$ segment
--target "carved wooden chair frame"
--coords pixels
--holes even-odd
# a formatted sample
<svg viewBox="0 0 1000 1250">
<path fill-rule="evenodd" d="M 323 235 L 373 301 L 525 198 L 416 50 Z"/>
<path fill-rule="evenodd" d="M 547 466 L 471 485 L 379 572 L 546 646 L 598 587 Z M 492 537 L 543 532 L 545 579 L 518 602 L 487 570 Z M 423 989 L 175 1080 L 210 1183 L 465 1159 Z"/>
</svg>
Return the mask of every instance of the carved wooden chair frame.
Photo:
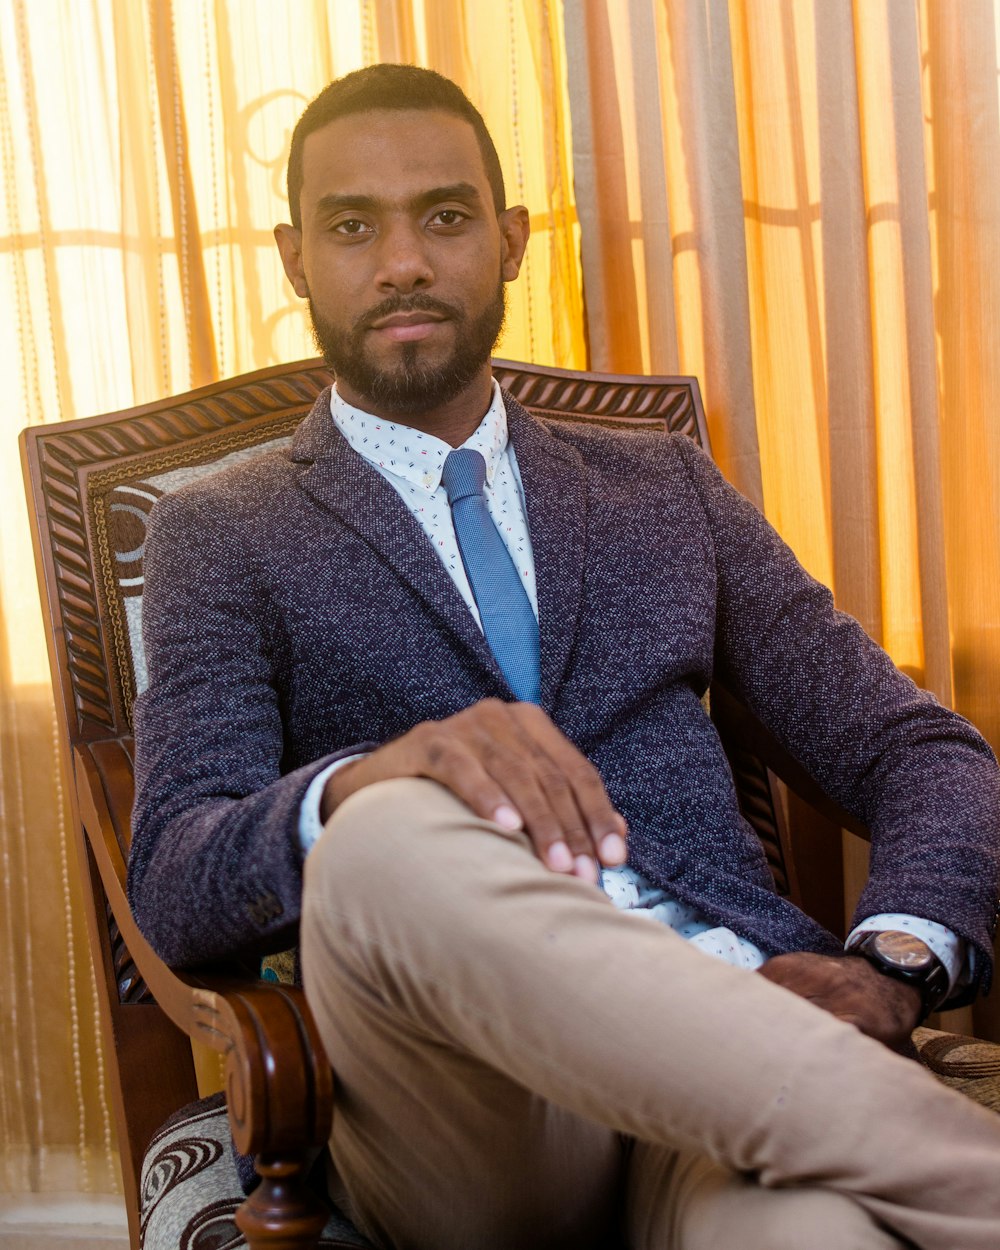
<svg viewBox="0 0 1000 1250">
<path fill-rule="evenodd" d="M 133 675 L 110 604 L 107 534 L 102 532 L 102 494 L 136 461 L 184 445 L 194 461 L 205 446 L 244 442 L 260 428 L 279 433 L 294 428 L 332 377 L 319 359 L 275 367 L 122 412 L 23 431 L 21 445 L 61 736 L 66 753 L 78 854 L 85 877 L 89 934 L 99 985 L 132 1246 L 139 1248 L 140 1170 L 149 1139 L 169 1114 L 198 1096 L 190 1038 L 224 1055 L 225 1089 L 233 1141 L 240 1152 L 254 1156 L 261 1182 L 235 1216 L 251 1247 L 311 1247 L 324 1223 L 325 1210 L 304 1183 L 307 1167 L 330 1133 L 334 1083 L 304 996 L 297 987 L 266 982 L 232 969 L 176 973 L 161 963 L 134 924 L 124 892 L 133 793 L 131 719 Z M 616 376 L 573 372 L 496 360 L 495 375 L 528 409 L 543 417 L 685 433 L 708 449 L 708 434 L 698 384 L 694 378 Z M 717 685 L 711 691 L 711 708 L 736 776 L 744 812 L 761 836 L 779 891 L 798 898 L 796 873 L 774 780 L 776 772 L 837 824 L 864 831 L 823 795 L 805 773 L 727 692 Z"/>
</svg>

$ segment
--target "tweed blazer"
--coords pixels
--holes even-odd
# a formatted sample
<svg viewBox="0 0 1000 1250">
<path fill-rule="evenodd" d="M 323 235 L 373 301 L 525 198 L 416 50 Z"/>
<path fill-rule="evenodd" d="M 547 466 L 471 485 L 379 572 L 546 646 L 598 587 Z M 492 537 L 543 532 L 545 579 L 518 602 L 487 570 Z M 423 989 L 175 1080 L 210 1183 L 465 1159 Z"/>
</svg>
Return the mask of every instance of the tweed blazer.
<svg viewBox="0 0 1000 1250">
<path fill-rule="evenodd" d="M 906 912 L 944 923 L 977 949 L 977 981 L 988 976 L 1000 878 L 1000 776 L 991 750 L 972 727 L 915 686 L 805 572 L 767 522 L 685 437 L 539 421 L 505 395 L 536 565 L 540 631 L 542 707 L 599 770 L 612 800 L 629 823 L 629 861 L 656 884 L 769 952 L 839 949 L 835 938 L 776 893 L 758 840 L 740 814 L 726 757 L 700 699 L 717 672 L 831 795 L 868 824 L 873 836 L 871 876 L 857 913 Z M 302 855 L 298 837 L 300 801 L 316 772 L 343 755 L 375 747 L 425 720 L 444 718 L 485 697 L 513 698 L 481 632 L 428 541 L 392 487 L 354 452 L 335 428 L 324 393 L 286 450 L 270 452 L 164 497 L 153 510 L 147 541 L 143 631 L 150 683 L 135 705 L 137 793 L 128 889 L 139 924 L 163 958 L 175 966 L 291 945 L 300 910 Z"/>
</svg>

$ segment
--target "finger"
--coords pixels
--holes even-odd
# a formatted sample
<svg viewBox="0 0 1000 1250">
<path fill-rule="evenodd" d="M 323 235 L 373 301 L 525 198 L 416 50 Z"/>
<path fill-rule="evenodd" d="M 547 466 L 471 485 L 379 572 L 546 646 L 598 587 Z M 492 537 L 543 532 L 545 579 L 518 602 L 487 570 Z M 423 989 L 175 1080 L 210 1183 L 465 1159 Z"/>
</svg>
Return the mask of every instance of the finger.
<svg viewBox="0 0 1000 1250">
<path fill-rule="evenodd" d="M 808 952 L 792 952 L 770 958 L 760 969 L 760 973 L 770 980 L 789 988 L 807 987 L 823 990 L 834 987 L 840 982 L 840 960 Z"/>
<path fill-rule="evenodd" d="M 612 835 L 613 841 L 605 848 L 611 862 L 620 862 L 623 857 L 624 822 L 610 804 L 596 771 L 537 706 L 485 700 L 442 722 L 427 723 L 405 737 L 417 756 L 410 771 L 439 780 L 470 804 L 475 811 L 509 828 L 524 827 L 541 859 L 556 872 L 573 872 L 590 881 L 597 881 L 596 859 L 601 855 L 590 829 L 595 813 L 585 813 L 577 800 L 577 790 L 565 774 L 568 767 L 576 770 L 582 779 L 581 793 L 588 785 L 604 805 L 600 815 L 604 835 Z"/>
<path fill-rule="evenodd" d="M 433 724 L 425 727 L 410 747 L 411 758 L 407 762 L 409 775 L 425 776 L 442 784 L 464 802 L 479 816 L 510 830 L 523 829 L 523 817 L 516 803 L 508 792 L 484 766 L 467 744 L 455 734 Z M 396 770 L 397 766 L 394 761 L 391 767 Z M 397 770 L 391 775 L 400 775 Z"/>
<path fill-rule="evenodd" d="M 479 704 L 463 726 L 471 750 L 486 770 L 510 797 L 540 858 L 554 871 L 574 873 L 591 882 L 597 882 L 596 857 L 597 853 L 585 821 L 562 769 L 550 756 L 544 743 L 534 736 L 519 705 Z M 542 737 L 552 739 L 544 730 L 551 724 L 541 712 Z"/>
<path fill-rule="evenodd" d="M 556 772 L 536 753 L 512 752 L 503 745 L 492 742 L 485 756 L 485 769 L 494 778 L 503 777 L 503 786 L 521 817 L 524 829 L 543 862 L 555 872 L 575 873 L 596 881 L 596 868 L 589 872 L 581 861 L 593 859 L 594 849 L 570 794 Z"/>
<path fill-rule="evenodd" d="M 839 1019 L 846 1023 L 851 1025 L 867 1035 L 874 1036 L 865 1018 L 860 1013 L 847 1011 L 837 1011 L 832 1013 Z"/>
<path fill-rule="evenodd" d="M 557 764 L 540 752 L 535 757 L 533 763 L 538 784 L 573 859 L 573 872 L 591 883 L 597 883 L 598 875 L 596 863 L 598 852 L 572 789 L 566 777 Z"/>
<path fill-rule="evenodd" d="M 473 732 L 475 725 L 471 719 L 458 732 L 446 723 L 432 723 L 422 727 L 413 744 L 414 754 L 413 771 L 443 784 L 465 802 L 475 813 L 508 829 L 524 829 L 541 859 L 553 871 L 570 874 L 577 870 L 576 859 L 566 840 L 561 826 L 534 774 L 532 756 L 521 744 L 513 751 L 491 733 Z"/>
<path fill-rule="evenodd" d="M 560 788 L 564 787 L 582 822 L 588 838 L 598 859 L 608 867 L 625 862 L 627 825 L 610 800 L 598 771 L 570 740 L 562 733 L 540 709 L 531 705 L 513 705 L 524 710 L 517 714 L 527 721 L 532 737 L 560 777 Z M 568 806 L 568 798 L 559 802 L 560 809 Z"/>
<path fill-rule="evenodd" d="M 803 969 L 793 956 L 783 956 L 779 955 L 768 959 L 758 971 L 758 975 L 777 984 L 785 986 L 802 979 Z"/>
</svg>

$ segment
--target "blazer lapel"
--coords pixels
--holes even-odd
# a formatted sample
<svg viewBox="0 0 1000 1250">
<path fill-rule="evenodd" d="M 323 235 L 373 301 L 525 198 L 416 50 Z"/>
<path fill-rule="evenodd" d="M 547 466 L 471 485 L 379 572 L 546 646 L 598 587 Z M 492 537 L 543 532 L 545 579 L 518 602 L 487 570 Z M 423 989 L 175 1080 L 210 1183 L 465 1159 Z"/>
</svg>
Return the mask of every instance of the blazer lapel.
<svg viewBox="0 0 1000 1250">
<path fill-rule="evenodd" d="M 394 489 L 343 439 L 330 417 L 328 395 L 325 391 L 295 433 L 290 455 L 298 467 L 301 488 L 353 530 L 409 585 L 448 630 L 457 636 L 503 689 L 508 689 L 490 648 L 458 591 L 418 525 Z M 560 441 L 505 391 L 509 431 L 523 486 L 535 567 L 540 633 L 541 704 L 551 711 L 570 659 L 581 609 L 587 522 L 585 467 L 579 452 Z"/>
<path fill-rule="evenodd" d="M 505 689 L 504 679 L 486 640 L 420 527 L 390 484 L 348 445 L 330 417 L 328 392 L 323 392 L 296 432 L 289 456 L 297 464 L 299 485 L 314 499 L 362 537 L 372 549 L 419 596 L 445 627 L 455 634 Z"/>
<path fill-rule="evenodd" d="M 580 453 L 560 440 L 505 392 L 509 431 L 523 486 L 535 567 L 540 633 L 541 704 L 551 711 L 571 656 L 581 610 L 586 542 L 587 513 L 586 470 Z"/>
</svg>

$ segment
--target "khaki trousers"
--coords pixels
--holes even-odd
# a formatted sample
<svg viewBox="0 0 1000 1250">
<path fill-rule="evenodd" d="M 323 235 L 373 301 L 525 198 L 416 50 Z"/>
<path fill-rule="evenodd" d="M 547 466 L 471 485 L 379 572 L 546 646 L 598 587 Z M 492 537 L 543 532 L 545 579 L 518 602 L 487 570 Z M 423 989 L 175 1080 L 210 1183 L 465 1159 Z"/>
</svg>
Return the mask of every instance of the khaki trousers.
<svg viewBox="0 0 1000 1250">
<path fill-rule="evenodd" d="M 407 1250 L 609 1250 L 621 1235 L 631 1250 L 852 1250 L 913 1245 L 929 1250 L 996 1250 L 1000 1245 L 1000 1118 L 940 1086 L 927 1073 L 791 993 L 694 950 L 662 925 L 617 911 L 593 886 L 546 871 L 523 838 L 479 818 L 432 781 L 403 779 L 367 787 L 341 805 L 306 861 L 302 930 L 304 984 L 338 1082 L 331 1148 L 341 1201 L 377 1245 Z"/>
</svg>

